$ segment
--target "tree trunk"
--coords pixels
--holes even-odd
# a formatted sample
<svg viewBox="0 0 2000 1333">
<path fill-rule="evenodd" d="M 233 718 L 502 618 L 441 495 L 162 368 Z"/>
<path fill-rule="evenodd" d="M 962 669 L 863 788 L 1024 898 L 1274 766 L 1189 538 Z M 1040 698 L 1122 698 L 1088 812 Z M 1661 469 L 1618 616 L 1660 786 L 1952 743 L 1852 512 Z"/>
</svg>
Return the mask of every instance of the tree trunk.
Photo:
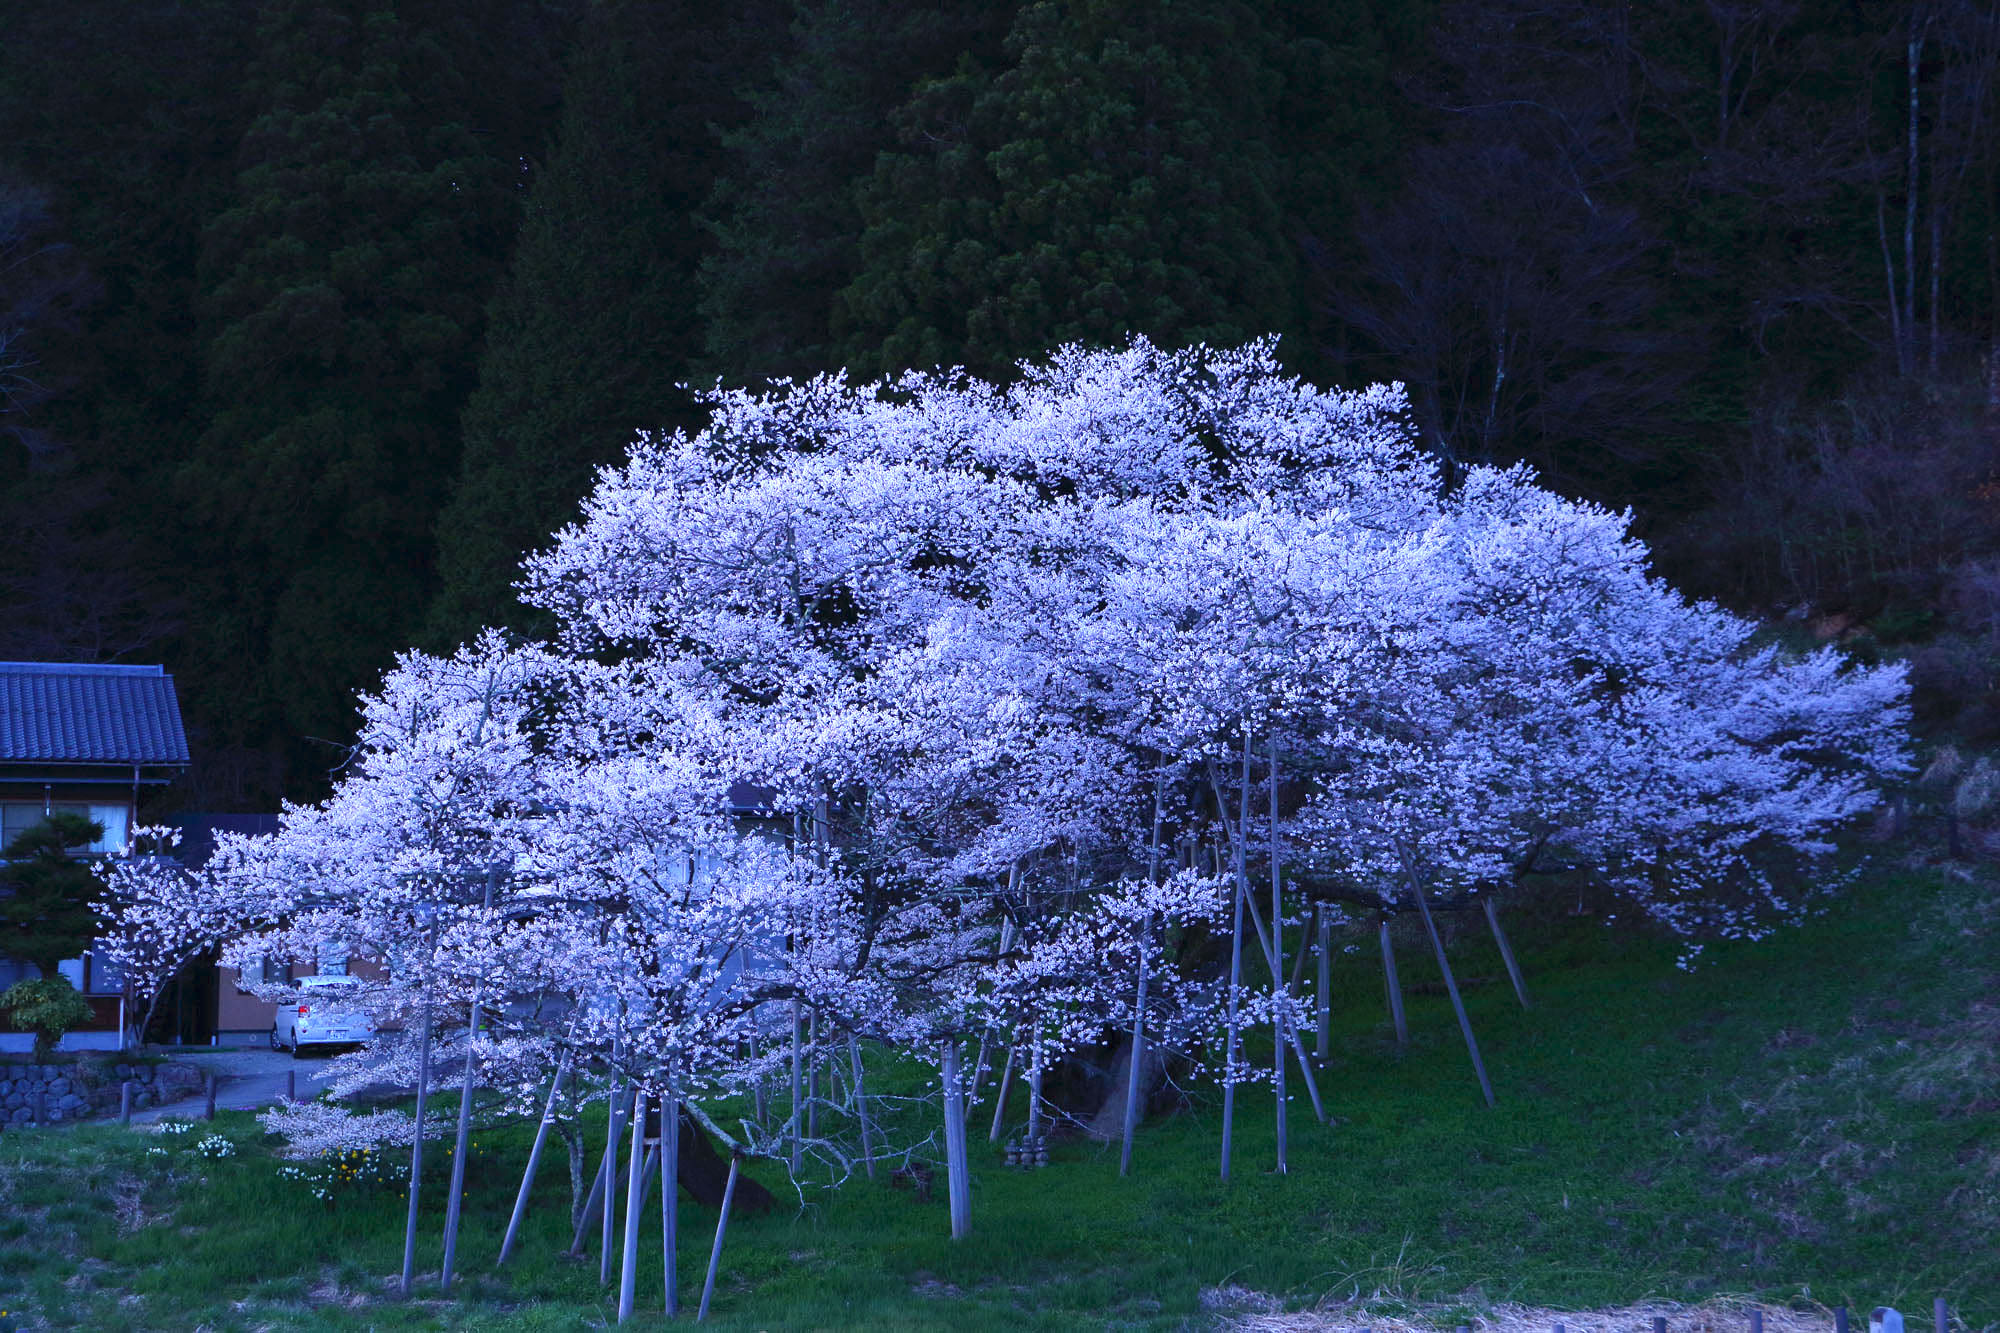
<svg viewBox="0 0 2000 1333">
<path fill-rule="evenodd" d="M 1094 1141 L 1107 1143 L 1120 1136 L 1129 1105 L 1135 1123 L 1144 1119 L 1146 1108 L 1166 1076 L 1166 1057 L 1156 1043 L 1141 1039 L 1136 1085 L 1134 1078 L 1133 1044 L 1128 1034 L 1115 1045 L 1112 1057 L 1113 1080 L 1098 1108 L 1084 1125 L 1085 1135 Z"/>
</svg>

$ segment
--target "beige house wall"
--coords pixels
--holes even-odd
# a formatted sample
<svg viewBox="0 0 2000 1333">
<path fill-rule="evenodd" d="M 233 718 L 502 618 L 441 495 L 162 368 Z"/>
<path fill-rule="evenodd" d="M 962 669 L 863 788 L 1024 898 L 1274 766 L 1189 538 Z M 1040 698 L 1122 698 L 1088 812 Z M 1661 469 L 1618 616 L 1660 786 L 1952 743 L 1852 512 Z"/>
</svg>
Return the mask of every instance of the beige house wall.
<svg viewBox="0 0 2000 1333">
<path fill-rule="evenodd" d="M 217 973 L 216 1029 L 218 1040 L 226 1044 L 231 1037 L 241 1040 L 246 1034 L 260 1037 L 270 1032 L 274 1025 L 276 1005 L 260 1000 L 239 985 L 240 975 L 235 969 L 218 966 Z M 346 965 L 349 974 L 366 979 L 380 979 L 386 971 L 377 964 L 364 959 L 349 959 Z M 287 977 L 294 979 L 315 974 L 319 969 L 303 965 L 293 965 L 287 968 Z"/>
</svg>

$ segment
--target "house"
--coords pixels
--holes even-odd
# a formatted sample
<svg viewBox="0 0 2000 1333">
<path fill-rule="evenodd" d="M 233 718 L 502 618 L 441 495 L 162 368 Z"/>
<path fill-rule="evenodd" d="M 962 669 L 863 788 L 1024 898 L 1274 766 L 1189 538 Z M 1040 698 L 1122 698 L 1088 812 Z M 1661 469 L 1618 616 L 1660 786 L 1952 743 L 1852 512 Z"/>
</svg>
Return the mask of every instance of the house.
<svg viewBox="0 0 2000 1333">
<path fill-rule="evenodd" d="M 172 781 L 188 768 L 189 755 L 173 679 L 162 667 L 0 661 L 0 847 L 54 812 L 75 812 L 103 826 L 103 837 L 86 850 L 106 853 L 124 848 L 136 823 L 143 790 Z M 122 979 L 88 954 L 61 964 L 61 971 L 90 1001 L 92 1022 L 65 1037 L 64 1049 L 119 1046 L 125 1017 Z M 33 966 L 0 955 L 0 989 L 35 974 Z M 0 1030 L 0 1050 L 29 1048 L 30 1035 Z"/>
<path fill-rule="evenodd" d="M 153 1038 L 176 1044 L 205 1044 L 221 1046 L 262 1045 L 271 1039 L 277 1006 L 250 993 L 235 970 L 210 960 L 185 969 L 163 997 L 154 1023 Z M 280 820 L 276 814 L 184 814 L 170 821 L 181 833 L 176 855 L 189 869 L 198 870 L 207 862 L 222 834 L 264 836 L 277 832 Z M 288 981 L 307 976 L 350 973 L 366 977 L 380 975 L 380 968 L 366 960 L 331 954 L 314 960 L 266 959 L 260 980 L 268 982 Z"/>
</svg>

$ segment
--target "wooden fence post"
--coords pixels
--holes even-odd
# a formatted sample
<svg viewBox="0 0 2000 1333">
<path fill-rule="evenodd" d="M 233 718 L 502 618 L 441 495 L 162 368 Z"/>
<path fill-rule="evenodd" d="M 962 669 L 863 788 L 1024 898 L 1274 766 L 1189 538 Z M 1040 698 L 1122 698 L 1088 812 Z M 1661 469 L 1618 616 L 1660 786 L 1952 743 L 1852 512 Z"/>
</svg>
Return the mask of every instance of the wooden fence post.
<svg viewBox="0 0 2000 1333">
<path fill-rule="evenodd" d="M 211 1121 L 215 1118 L 218 1083 L 218 1075 L 212 1070 L 205 1074 L 205 1103 L 203 1117 L 205 1121 Z"/>
<path fill-rule="evenodd" d="M 121 1081 L 120 1092 L 120 1108 L 119 1113 L 121 1126 L 129 1126 L 131 1117 L 133 1084 L 130 1080 Z"/>
</svg>

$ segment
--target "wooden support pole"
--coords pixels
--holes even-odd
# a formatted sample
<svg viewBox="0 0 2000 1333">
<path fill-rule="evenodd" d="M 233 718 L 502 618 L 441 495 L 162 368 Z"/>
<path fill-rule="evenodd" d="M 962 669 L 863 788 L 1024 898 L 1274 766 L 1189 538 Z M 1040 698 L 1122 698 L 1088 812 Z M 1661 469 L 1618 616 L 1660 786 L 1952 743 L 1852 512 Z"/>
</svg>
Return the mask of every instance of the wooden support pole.
<svg viewBox="0 0 2000 1333">
<path fill-rule="evenodd" d="M 1038 1142 L 1042 1135 L 1041 1124 L 1043 1073 L 1041 1050 L 1041 1034 L 1039 1027 L 1033 1035 L 1031 1043 L 1029 1077 L 1028 1137 Z"/>
<path fill-rule="evenodd" d="M 432 1008 L 427 988 L 422 1017 L 419 1066 L 415 1103 L 413 1140 L 409 1180 L 405 1239 L 401 1277 L 401 1292 L 406 1298 L 410 1293 L 412 1283 L 415 1239 L 422 1171 L 424 1111 L 429 1075 L 429 1058 L 432 1024 Z"/>
<path fill-rule="evenodd" d="M 1495 1098 L 1459 991 L 1433 918 L 1429 910 L 1426 896 L 1409 854 L 1405 850 L 1403 857 L 1407 876 L 1435 953 L 1486 1103 L 1490 1109 L 1495 1105 Z"/>
<path fill-rule="evenodd" d="M 477 1035 L 480 1027 L 481 1003 L 476 992 L 470 1009 L 453 1159 L 444 1233 L 441 1275 L 441 1293 L 449 1294 L 454 1271 L 457 1239 L 462 1209 L 464 1172 L 468 1153 L 470 1113 L 473 1091 Z M 489 867 L 485 877 L 482 911 L 490 912 L 498 873 L 497 869 Z"/>
<path fill-rule="evenodd" d="M 734 1193 L 740 1170 L 740 1157 L 732 1153 L 730 1168 L 726 1183 L 696 1322 L 705 1321 L 709 1311 L 719 1268 L 719 1263 Z"/>
<path fill-rule="evenodd" d="M 1275 1033 L 1279 1043 L 1289 1042 L 1296 1056 L 1303 1078 L 1307 1085 L 1316 1116 L 1321 1123 L 1325 1123 L 1326 1117 L 1316 1078 L 1295 1022 L 1288 1018 L 1282 1031 Z M 1276 957 L 1272 950 L 1270 937 L 1262 928 L 1261 918 L 1254 896 L 1245 891 L 1244 897 L 1252 917 L 1253 932 L 1268 964 L 1276 976 Z"/>
<path fill-rule="evenodd" d="M 942 1072 L 948 1195 L 951 1235 L 955 1241 L 969 1234 L 970 1204 L 963 1089 L 960 1074 L 960 1058 L 956 1036 L 945 1039 L 943 1050 Z"/>
<path fill-rule="evenodd" d="M 207 1071 L 205 1078 L 205 1101 L 203 1115 L 205 1121 L 213 1121 L 215 1117 L 219 1079 L 216 1071 Z"/>
<path fill-rule="evenodd" d="M 1150 915 L 1142 925 L 1139 941 L 1136 996 L 1131 1035 L 1131 1050 L 1122 1127 L 1120 1177 L 1129 1175 L 1136 1127 L 1139 1117 L 1144 1060 L 1145 1027 L 1144 1023 L 1148 982 L 1146 948 L 1150 938 L 1151 920 Z"/>
<path fill-rule="evenodd" d="M 532 1144 L 531 1150 L 495 1266 L 500 1267 L 506 1263 L 518 1235 L 537 1170 L 540 1157 L 553 1122 L 558 1093 L 569 1066 L 567 1055 L 559 1065 L 552 1079 L 549 1095 Z"/>
<path fill-rule="evenodd" d="M 807 1122 L 806 1137 L 814 1140 L 820 1138 L 819 1121 L 819 1108 L 821 1097 L 821 1066 L 819 1037 L 820 1021 L 818 1010 L 815 1006 L 810 1013 L 807 1048 L 806 1111 Z"/>
<path fill-rule="evenodd" d="M 634 1097 L 629 1158 L 629 1175 L 621 1255 L 617 1323 L 624 1324 L 631 1316 L 635 1306 L 639 1233 L 643 1193 L 646 1179 L 643 1173 L 647 1164 L 644 1141 L 645 1119 L 647 1098 L 643 1090 L 636 1090 Z"/>
<path fill-rule="evenodd" d="M 664 1297 L 664 1313 L 670 1318 L 678 1313 L 677 1263 L 678 1257 L 678 1216 L 680 1099 L 670 1083 L 670 1090 L 662 1109 L 661 1123 L 660 1174 Z"/>
<path fill-rule="evenodd" d="M 1497 918 L 1497 911 L 1493 900 L 1490 896 L 1482 899 L 1484 913 L 1519 1002 L 1524 1009 L 1531 1008 L 1531 1003 L 1524 981 L 1522 973 L 1508 939 Z"/>
<path fill-rule="evenodd" d="M 445 1223 L 440 1288 L 442 1294 L 449 1294 L 455 1265 L 456 1246 L 462 1207 L 464 1174 L 469 1142 L 469 1121 L 473 1087 L 474 1042 L 480 1007 L 475 1003 L 471 1010 L 472 1025 L 467 1032 L 467 1049 L 463 1074 Z"/>
<path fill-rule="evenodd" d="M 989 1142 L 999 1141 L 1004 1127 L 1004 1118 L 1015 1065 L 1017 1046 L 1010 1041 L 996 1095 L 996 1101 L 989 1136 Z"/>
<path fill-rule="evenodd" d="M 607 1164 L 601 1159 L 599 1168 L 593 1178 L 593 1184 L 577 1220 L 568 1255 L 579 1258 L 584 1251 L 584 1241 L 590 1229 L 599 1219 L 599 1209 L 602 1203 L 606 1188 L 605 1170 Z"/>
<path fill-rule="evenodd" d="M 133 1084 L 131 1080 L 121 1082 L 119 1119 L 121 1126 L 130 1126 L 132 1104 Z"/>
<path fill-rule="evenodd" d="M 1315 993 L 1316 1021 L 1315 1057 L 1322 1062 L 1330 1058 L 1331 935 L 1332 921 L 1323 904 L 1316 904 L 1314 910 L 1316 973 Z"/>
<path fill-rule="evenodd" d="M 790 1081 L 790 1112 L 789 1129 L 790 1145 L 789 1168 L 795 1177 L 801 1172 L 803 1163 L 804 1103 L 803 1053 L 804 1035 L 804 1020 L 799 1000 L 792 1002 L 792 1035 Z"/>
<path fill-rule="evenodd" d="M 1383 966 L 1388 1006 L 1398 1046 L 1407 1046 L 1408 1031 L 1387 915 L 1385 912 L 1378 921 L 1378 936 Z"/>
<path fill-rule="evenodd" d="M 993 1032 L 990 1021 L 983 1030 L 974 1068 L 967 1105 L 977 1105 L 987 1066 L 988 1049 Z M 1011 917 L 1003 918 L 1000 934 L 998 954 L 1003 957 L 1011 950 L 1016 925 Z M 1010 869 L 1008 885 L 1008 898 L 1011 902 L 1018 876 L 1019 864 Z"/>
<path fill-rule="evenodd" d="M 1137 945 L 1137 981 L 1131 1040 L 1130 1060 L 1122 1127 L 1120 1176 L 1129 1174 L 1135 1134 L 1141 1108 L 1148 979 L 1147 952 L 1151 937 L 1152 921 L 1150 913 L 1141 925 Z M 1156 771 L 1153 809 L 1148 848 L 1148 886 L 1158 883 L 1162 834 L 1164 773 Z"/>
<path fill-rule="evenodd" d="M 1233 911 L 1224 1075 L 1224 1103 L 1219 1175 L 1224 1182 L 1230 1179 L 1233 1151 L 1233 1128 L 1240 1031 L 1240 994 L 1242 971 L 1244 913 L 1248 897 L 1246 840 L 1248 821 L 1251 739 L 1246 725 L 1239 793 L 1239 813 L 1232 845 L 1232 858 L 1234 874 Z M 1222 806 L 1222 793 L 1217 789 L 1218 804 Z M 1226 821 L 1226 805 L 1219 812 Z"/>
<path fill-rule="evenodd" d="M 848 1041 L 854 1100 L 861 1131 L 864 1168 L 869 1179 L 874 1181 L 876 1174 L 872 1138 L 872 1126 L 865 1095 L 864 1068 L 857 1036 L 851 1034 Z"/>
<path fill-rule="evenodd" d="M 622 1077 L 614 1081 L 612 1093 L 607 1106 L 607 1138 L 604 1155 L 604 1173 L 605 1195 L 600 1217 L 600 1286 L 609 1282 L 610 1262 L 615 1212 L 618 1198 L 619 1139 L 624 1126 L 623 1115 L 625 1093 Z"/>
<path fill-rule="evenodd" d="M 1281 852 L 1278 822 L 1279 782 L 1279 753 L 1276 741 L 1272 739 L 1269 745 L 1269 795 L 1272 963 L 1272 984 L 1274 1007 L 1274 1085 L 1276 1172 L 1285 1175 L 1288 1170 L 1288 1128 L 1286 1074 L 1286 1034 L 1291 1025 L 1285 1007 L 1289 998 L 1284 992 Z"/>
</svg>

